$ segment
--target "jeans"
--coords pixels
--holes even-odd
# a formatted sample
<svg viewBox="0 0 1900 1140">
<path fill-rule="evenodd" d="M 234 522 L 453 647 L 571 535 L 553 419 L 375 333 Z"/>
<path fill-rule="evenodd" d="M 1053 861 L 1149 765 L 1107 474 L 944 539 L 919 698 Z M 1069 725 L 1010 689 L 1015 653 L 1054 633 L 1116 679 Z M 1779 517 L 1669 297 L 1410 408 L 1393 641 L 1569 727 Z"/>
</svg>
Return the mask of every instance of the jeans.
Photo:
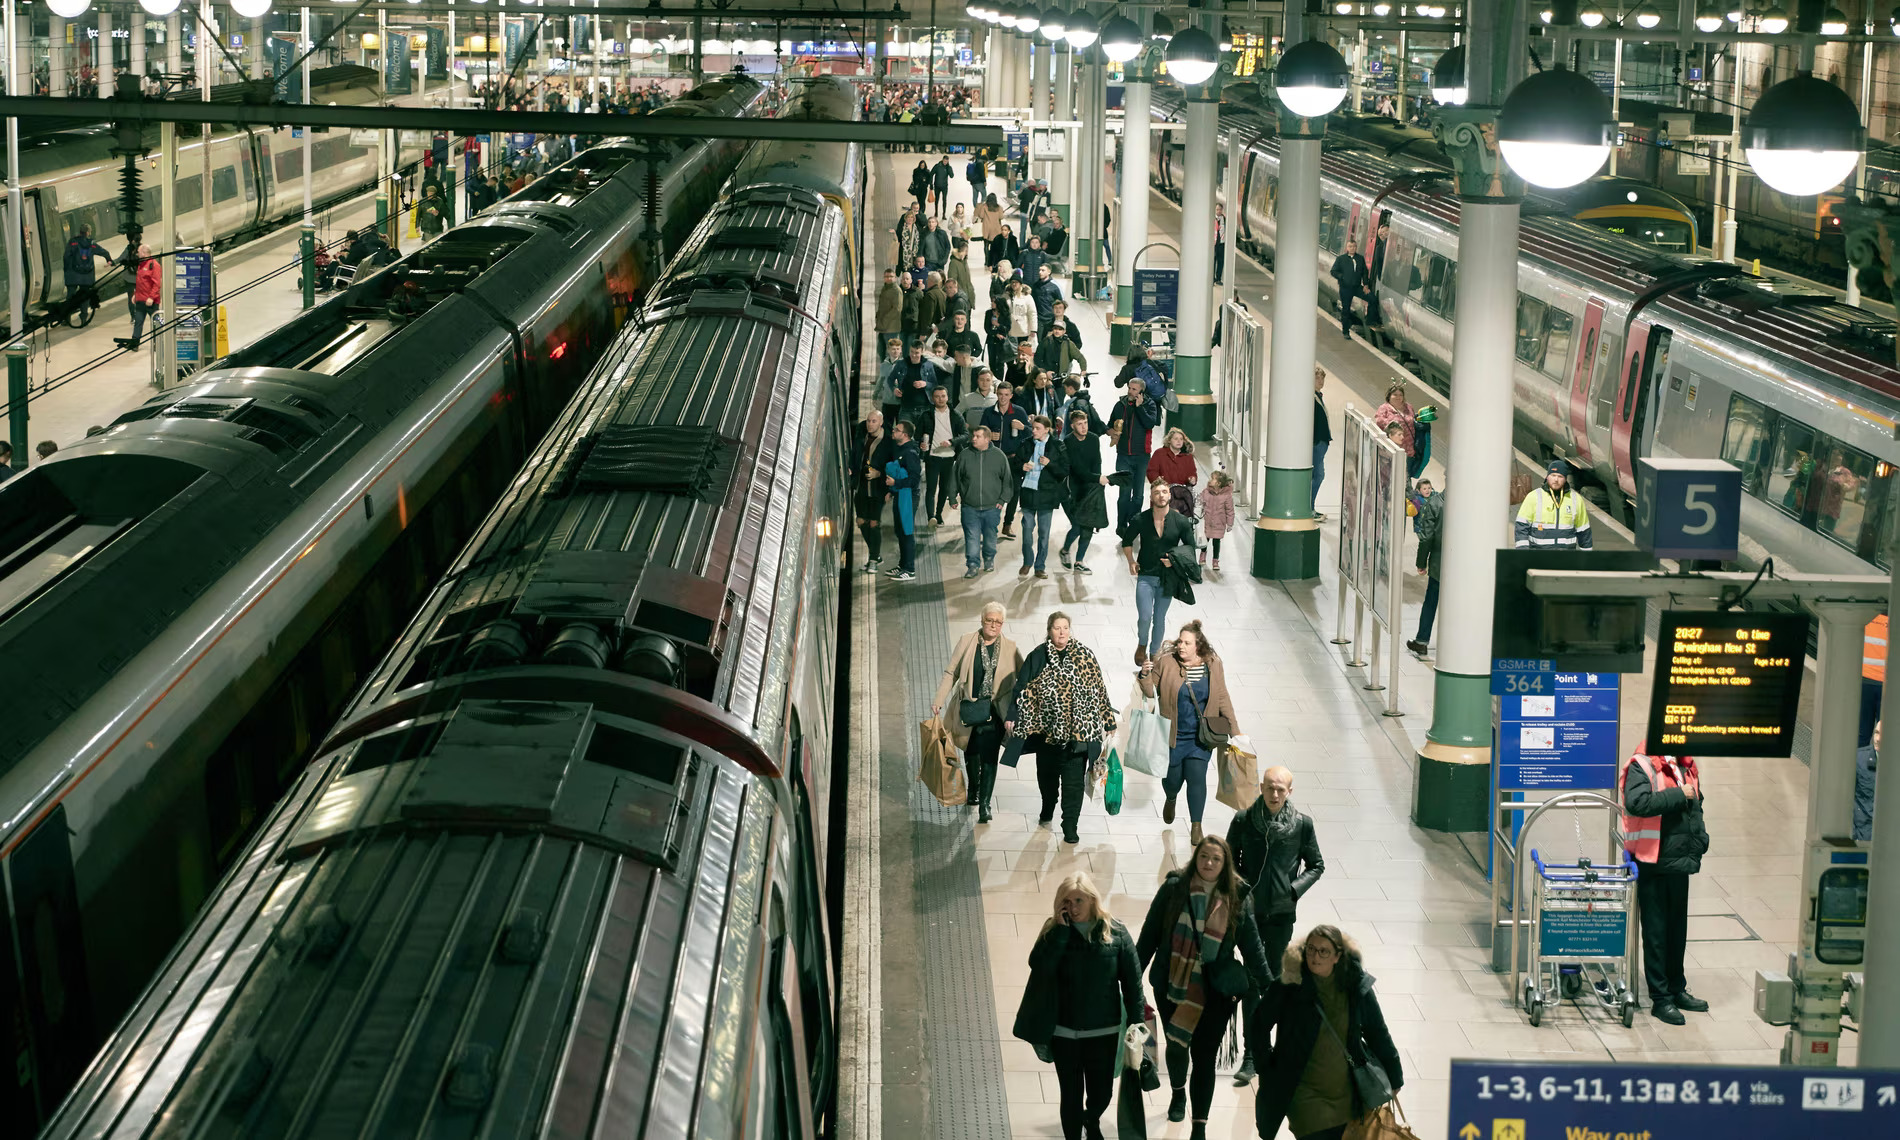
<svg viewBox="0 0 1900 1140">
<path fill-rule="evenodd" d="M 1100 1136 L 1099 1121 L 1110 1105 L 1114 1088 L 1116 1052 L 1121 1040 L 1119 1033 L 1085 1038 L 1053 1037 L 1049 1043 L 1060 1087 L 1060 1119 L 1065 1140 L 1082 1140 L 1086 1136 Z"/>
<path fill-rule="evenodd" d="M 1215 242 L 1213 256 L 1213 283 L 1217 285 L 1223 284 L 1223 279 L 1225 263 L 1225 241 Z"/>
<path fill-rule="evenodd" d="M 911 533 L 906 533 L 900 528 L 894 528 L 899 549 L 899 569 L 905 572 L 915 573 L 915 550 L 916 544 L 915 535 Z"/>
<path fill-rule="evenodd" d="M 974 570 L 984 566 L 993 565 L 997 548 L 997 537 L 1000 512 L 997 507 L 975 508 L 966 502 L 961 509 L 961 519 L 964 536 L 964 550 L 967 569 Z"/>
<path fill-rule="evenodd" d="M 1226 1024 L 1233 1014 L 1234 1000 L 1211 993 L 1206 995 L 1206 1003 L 1196 1025 L 1190 1046 L 1176 1045 L 1166 1034 L 1175 1007 L 1163 993 L 1155 993 L 1155 1000 L 1164 1041 L 1167 1073 L 1171 1089 L 1187 1088 L 1190 1095 L 1190 1121 L 1204 1122 L 1208 1119 L 1217 1073 L 1217 1056 L 1225 1036 Z"/>
<path fill-rule="evenodd" d="M 1085 559 L 1088 547 L 1094 531 L 1087 528 L 1071 527 L 1061 549 L 1065 553 L 1069 551 L 1071 546 L 1075 547 L 1075 560 L 1079 562 Z"/>
<path fill-rule="evenodd" d="M 1421 612 L 1417 639 L 1420 643 L 1429 644 L 1431 634 L 1434 626 L 1439 596 L 1439 578 L 1429 577 Z"/>
<path fill-rule="evenodd" d="M 1160 577 L 1152 575 L 1142 575 L 1137 577 L 1136 592 L 1137 614 L 1137 646 L 1145 646 L 1150 657 L 1158 656 L 1166 636 L 1166 616 L 1172 599 L 1163 586 Z"/>
<path fill-rule="evenodd" d="M 157 302 L 148 302 L 130 301 L 131 334 L 130 339 L 134 348 L 140 342 L 146 320 L 156 314 L 158 307 Z"/>
<path fill-rule="evenodd" d="M 1035 510 L 1023 509 L 1022 516 L 1023 568 L 1032 568 L 1039 573 L 1045 571 L 1046 558 L 1053 525 L 1053 510 Z"/>
<path fill-rule="evenodd" d="M 1317 510 L 1318 494 L 1325 477 L 1324 460 L 1330 446 L 1330 441 L 1314 442 L 1313 447 L 1312 478 L 1312 496 L 1315 508 Z"/>
<path fill-rule="evenodd" d="M 1177 741 L 1170 752 L 1169 767 L 1163 782 L 1163 790 L 1170 800 L 1186 785 L 1190 822 L 1198 823 L 1202 821 L 1207 798 L 1207 773 L 1211 756 L 1194 741 Z"/>
<path fill-rule="evenodd" d="M 1117 528 L 1125 526 L 1129 518 L 1140 512 L 1147 498 L 1145 474 L 1149 460 L 1147 456 L 1131 456 L 1117 453 L 1116 471 L 1129 476 L 1118 489 Z"/>
<path fill-rule="evenodd" d="M 1295 924 L 1295 913 L 1288 912 L 1267 917 L 1256 916 L 1257 926 L 1266 954 L 1266 968 L 1272 980 L 1279 980 L 1282 959 L 1292 938 Z M 1261 995 L 1253 995 L 1244 999 L 1245 1023 L 1243 1029 L 1245 1060 L 1252 1060 L 1255 1046 L 1250 1039 L 1253 1017 L 1261 999 Z"/>
<path fill-rule="evenodd" d="M 1675 997 L 1686 989 L 1684 969 L 1690 876 L 1686 874 L 1656 872 L 1651 863 L 1640 866 L 1637 891 L 1641 922 L 1642 964 L 1651 1003 L 1667 1001 L 1673 1003 Z"/>
<path fill-rule="evenodd" d="M 1009 530 L 1013 525 L 1016 517 L 1020 494 L 1021 472 L 1014 472 L 1008 491 L 1008 496 L 1003 507 L 1002 529 Z"/>
<path fill-rule="evenodd" d="M 1088 754 L 1086 743 L 1043 741 L 1037 753 L 1037 776 L 1041 802 L 1041 819 L 1047 821 L 1054 818 L 1059 796 L 1064 837 L 1076 835 L 1082 805 Z"/>
<path fill-rule="evenodd" d="M 925 492 L 919 510 L 920 517 L 925 516 L 938 520 L 942 517 L 943 509 L 951 494 L 953 483 L 954 456 L 944 456 L 924 455 Z"/>
</svg>

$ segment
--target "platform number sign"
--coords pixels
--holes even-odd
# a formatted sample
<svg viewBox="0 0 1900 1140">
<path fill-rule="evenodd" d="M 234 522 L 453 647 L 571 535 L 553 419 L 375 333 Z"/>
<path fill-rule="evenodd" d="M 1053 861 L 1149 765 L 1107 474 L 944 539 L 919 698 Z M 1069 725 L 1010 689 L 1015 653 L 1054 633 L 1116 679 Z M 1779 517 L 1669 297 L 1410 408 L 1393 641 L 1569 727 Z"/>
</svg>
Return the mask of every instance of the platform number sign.
<svg viewBox="0 0 1900 1140">
<path fill-rule="evenodd" d="M 1648 458 L 1638 460 L 1638 488 L 1636 539 L 1640 548 L 1663 558 L 1729 561 L 1738 557 L 1741 473 L 1734 465 L 1721 460 Z"/>
</svg>

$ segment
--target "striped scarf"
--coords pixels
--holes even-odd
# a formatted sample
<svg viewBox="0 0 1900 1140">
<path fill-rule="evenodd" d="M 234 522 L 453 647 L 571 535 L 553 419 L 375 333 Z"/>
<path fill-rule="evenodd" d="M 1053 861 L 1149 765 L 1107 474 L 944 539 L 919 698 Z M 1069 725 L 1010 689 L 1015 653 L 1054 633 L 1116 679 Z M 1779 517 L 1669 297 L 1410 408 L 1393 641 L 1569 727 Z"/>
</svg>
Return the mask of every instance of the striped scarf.
<svg viewBox="0 0 1900 1140">
<path fill-rule="evenodd" d="M 1228 916 L 1226 901 L 1211 902 L 1211 893 L 1191 888 L 1187 899 L 1179 912 L 1172 937 L 1167 996 L 1175 1008 L 1164 1031 L 1171 1043 L 1186 1046 L 1190 1045 L 1207 999 L 1207 993 L 1203 963 L 1217 957 L 1224 938 Z"/>
</svg>

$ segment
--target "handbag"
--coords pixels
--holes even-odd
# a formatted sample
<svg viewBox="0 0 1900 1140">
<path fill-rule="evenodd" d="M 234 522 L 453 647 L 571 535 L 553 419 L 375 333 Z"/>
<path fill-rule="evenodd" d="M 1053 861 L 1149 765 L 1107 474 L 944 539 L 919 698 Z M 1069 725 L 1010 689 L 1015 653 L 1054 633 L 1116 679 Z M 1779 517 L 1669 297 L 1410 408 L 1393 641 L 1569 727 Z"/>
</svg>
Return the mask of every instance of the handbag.
<svg viewBox="0 0 1900 1140">
<path fill-rule="evenodd" d="M 1395 1095 L 1391 1103 L 1364 1115 L 1348 1124 L 1343 1140 L 1421 1140 L 1411 1128 Z"/>
<path fill-rule="evenodd" d="M 1340 1044 L 1348 1059 L 1349 1072 L 1355 1100 L 1359 1104 L 1362 1115 L 1371 1116 L 1394 1098 L 1389 1076 L 1373 1057 L 1362 1060 L 1355 1058 L 1345 1040 L 1326 1016 L 1324 1009 L 1316 1004 L 1322 1022 Z"/>
<path fill-rule="evenodd" d="M 1127 730 L 1120 758 L 1124 767 L 1158 778 L 1165 778 L 1169 767 L 1169 754 L 1167 722 L 1158 712 L 1153 698 L 1141 698 L 1129 708 L 1126 714 Z"/>
<path fill-rule="evenodd" d="M 1217 715 L 1212 717 L 1206 713 L 1204 702 L 1200 701 L 1193 688 L 1189 685 L 1189 691 L 1196 701 L 1197 721 L 1196 736 L 1197 742 L 1201 747 L 1211 750 L 1224 745 L 1230 740 L 1233 734 L 1233 724 L 1229 717 Z M 1211 691 L 1211 668 L 1209 674 Z"/>
<path fill-rule="evenodd" d="M 1236 746 L 1237 741 L 1245 738 L 1236 738 L 1219 750 L 1216 763 L 1218 783 L 1216 793 L 1217 800 L 1238 812 L 1246 810 L 1259 797 L 1259 779 L 1256 767 L 1256 757 L 1252 752 Z"/>
<path fill-rule="evenodd" d="M 933 717 L 919 723 L 921 760 L 919 777 L 931 793 L 945 806 L 959 806 L 968 802 L 968 784 L 965 769 L 956 757 L 947 731 L 939 718 Z"/>
<path fill-rule="evenodd" d="M 993 713 L 993 701 L 989 698 L 971 700 L 962 700 L 959 704 L 959 720 L 963 726 L 975 726 L 983 724 L 991 720 Z"/>
</svg>

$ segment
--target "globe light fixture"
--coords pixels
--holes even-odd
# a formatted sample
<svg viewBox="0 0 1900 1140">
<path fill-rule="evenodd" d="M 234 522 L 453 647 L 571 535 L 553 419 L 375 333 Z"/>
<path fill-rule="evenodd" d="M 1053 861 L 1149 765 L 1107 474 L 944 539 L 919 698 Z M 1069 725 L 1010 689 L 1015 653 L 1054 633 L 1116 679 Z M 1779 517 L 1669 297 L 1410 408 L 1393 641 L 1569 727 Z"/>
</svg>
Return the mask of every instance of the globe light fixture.
<svg viewBox="0 0 1900 1140">
<path fill-rule="evenodd" d="M 1830 7 L 1826 12 L 1820 25 L 1820 34 L 1831 36 L 1845 35 L 1847 31 L 1847 17 L 1839 7 Z"/>
<path fill-rule="evenodd" d="M 1326 115 L 1338 107 L 1345 97 L 1350 81 L 1350 69 L 1342 55 L 1329 44 L 1316 40 L 1309 40 L 1294 46 L 1282 55 L 1274 70 L 1274 89 L 1281 102 L 1297 116 L 1310 119 Z"/>
<path fill-rule="evenodd" d="M 1135 58 L 1142 51 L 1143 41 L 1139 26 L 1131 19 L 1120 15 L 1110 18 L 1102 27 L 1100 40 L 1103 53 L 1112 61 L 1124 64 Z"/>
<path fill-rule="evenodd" d="M 1720 29 L 1724 21 L 1724 17 L 1719 8 L 1705 4 L 1699 8 L 1694 20 L 1695 28 L 1704 33 L 1714 33 Z"/>
<path fill-rule="evenodd" d="M 1649 30 L 1656 28 L 1661 22 L 1661 14 L 1655 8 L 1648 4 L 1644 4 L 1636 10 L 1634 18 L 1639 28 Z"/>
<path fill-rule="evenodd" d="M 1085 9 L 1079 8 L 1071 13 L 1065 27 L 1065 37 L 1071 48 L 1084 49 L 1096 43 L 1100 35 L 1100 25 Z"/>
<path fill-rule="evenodd" d="M 1804 72 L 1770 87 L 1755 103 L 1743 125 L 1742 144 L 1749 164 L 1765 184 L 1786 195 L 1806 197 L 1818 194 L 1836 187 L 1853 171 L 1865 141 L 1863 126 L 1852 100 L 1836 86 Z"/>
<path fill-rule="evenodd" d="M 1784 8 L 1777 6 L 1771 8 L 1760 17 L 1759 26 L 1763 33 L 1771 35 L 1777 35 L 1786 31 L 1789 24 L 1789 19 Z"/>
<path fill-rule="evenodd" d="M 230 0 L 230 6 L 237 15 L 245 18 L 254 19 L 262 17 L 271 10 L 271 0 Z M 417 42 L 421 42 L 419 37 Z"/>
<path fill-rule="evenodd" d="M 1587 28 L 1597 28 L 1604 23 L 1605 15 L 1601 8 L 1593 4 L 1585 6 L 1579 13 L 1578 20 L 1581 25 Z"/>
<path fill-rule="evenodd" d="M 1596 173 L 1608 156 L 1616 129 L 1606 97 L 1593 81 L 1566 68 L 1555 68 L 1529 76 L 1508 95 L 1497 117 L 1497 136 L 1503 156 L 1514 172 L 1531 184 L 1550 189 L 1561 189 L 1579 184 Z"/>
<path fill-rule="evenodd" d="M 1157 13 L 1153 16 L 1151 35 L 1154 39 L 1165 42 L 1172 39 L 1174 32 L 1174 26 L 1172 20 L 1163 13 Z M 1900 18 L 1900 9 L 1896 9 L 1897 18 Z"/>
<path fill-rule="evenodd" d="M 84 14 L 91 6 L 91 0 L 46 0 L 46 4 L 49 10 L 61 17 L 67 19 L 74 19 Z"/>
<path fill-rule="evenodd" d="M 1012 31 L 1017 29 L 1017 17 L 1013 9 L 1008 7 L 997 8 L 997 22 L 999 26 Z"/>
<path fill-rule="evenodd" d="M 1890 28 L 1896 36 L 1900 36 L 1900 7 L 1895 7 L 1889 15 Z"/>
<path fill-rule="evenodd" d="M 1066 32 L 1067 13 L 1059 7 L 1052 5 L 1041 14 L 1040 31 L 1045 40 L 1052 43 L 1060 42 L 1064 39 Z"/>
<path fill-rule="evenodd" d="M 1345 16 L 1351 14 L 1354 6 L 1349 0 L 1339 0 L 1334 5 L 1334 10 L 1337 15 Z"/>
<path fill-rule="evenodd" d="M 1462 105 L 1468 100 L 1468 89 L 1465 72 L 1465 50 L 1461 44 L 1450 48 L 1441 55 L 1433 66 L 1430 78 L 1430 87 L 1433 99 L 1444 105 Z"/>
<path fill-rule="evenodd" d="M 1729 9 L 1725 14 L 1727 20 L 1739 29 L 1746 17 L 1745 11 L 1738 6 Z"/>
<path fill-rule="evenodd" d="M 147 14 L 160 17 L 168 16 L 179 8 L 180 0 L 139 0 L 140 6 Z"/>
<path fill-rule="evenodd" d="M 1015 12 L 1017 29 L 1027 34 L 1034 33 L 1040 28 L 1042 17 L 1040 10 L 1031 5 L 1026 4 L 1017 7 Z"/>
<path fill-rule="evenodd" d="M 1171 38 L 1165 56 L 1168 72 L 1178 82 L 1187 86 L 1199 85 L 1211 78 L 1219 65 L 1219 50 L 1212 37 L 1198 27 L 1189 26 Z"/>
<path fill-rule="evenodd" d="M 1374 4 L 1372 7 L 1373 14 L 1378 17 L 1387 17 L 1391 12 L 1392 6 L 1388 3 L 1382 1 Z"/>
<path fill-rule="evenodd" d="M 1539 16 L 1542 23 L 1546 25 L 1550 24 L 1553 18 L 1553 13 L 1551 9 L 1547 8 L 1540 11 Z"/>
</svg>

